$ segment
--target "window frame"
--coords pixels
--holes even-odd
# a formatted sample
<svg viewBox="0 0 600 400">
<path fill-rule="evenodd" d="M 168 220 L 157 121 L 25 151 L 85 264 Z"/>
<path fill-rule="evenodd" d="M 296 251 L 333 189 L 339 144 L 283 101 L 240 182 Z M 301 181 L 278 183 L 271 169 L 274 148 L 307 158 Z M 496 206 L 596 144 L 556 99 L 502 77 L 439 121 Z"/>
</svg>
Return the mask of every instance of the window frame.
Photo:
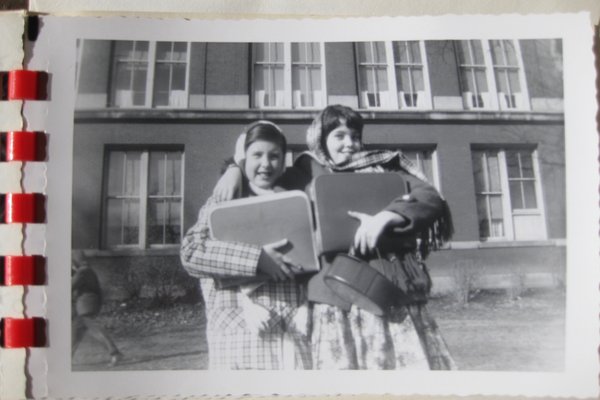
<svg viewBox="0 0 600 400">
<path fill-rule="evenodd" d="M 471 147 L 471 161 L 473 164 L 473 152 L 494 152 L 498 158 L 498 163 L 502 205 L 504 233 L 504 236 L 493 236 L 483 237 L 479 231 L 479 241 L 484 242 L 525 241 L 533 239 L 517 239 L 518 234 L 515 230 L 514 221 L 515 216 L 538 216 L 540 220 L 540 237 L 533 240 L 548 240 L 547 220 L 541 176 L 537 148 L 505 146 L 499 147 L 481 146 Z M 506 152 L 526 152 L 531 155 L 532 165 L 534 176 L 534 192 L 536 197 L 537 207 L 535 208 L 513 209 L 510 188 L 510 181 L 506 159 Z M 473 174 L 473 180 L 475 199 L 480 194 L 477 190 Z M 475 167 L 471 165 L 472 175 Z M 480 214 L 476 211 L 478 222 Z"/>
<path fill-rule="evenodd" d="M 326 71 L 325 48 L 325 42 L 318 41 L 312 42 L 256 42 L 250 43 L 251 53 L 250 61 L 251 65 L 250 70 L 250 89 L 251 91 L 250 100 L 251 109 L 270 110 L 292 109 L 295 110 L 319 110 L 323 108 L 327 105 L 327 90 Z M 321 89 L 321 105 L 309 106 L 300 106 L 294 107 L 292 74 L 293 69 L 292 56 L 292 43 L 302 44 L 300 43 L 316 43 L 319 47 L 320 61 Z M 273 44 L 276 43 L 282 43 L 284 56 L 283 63 L 283 80 L 284 102 L 283 106 L 266 106 L 257 104 L 256 97 L 256 66 L 259 62 L 256 59 L 257 50 L 256 49 L 257 45 Z"/>
<path fill-rule="evenodd" d="M 425 43 L 425 40 L 407 40 L 403 41 L 398 40 L 394 41 L 377 41 L 384 43 L 385 54 L 386 58 L 386 75 L 388 83 L 388 88 L 387 92 L 388 106 L 370 106 L 363 97 L 362 84 L 360 76 L 361 63 L 358 56 L 360 43 L 376 43 L 374 42 L 355 42 L 354 45 L 358 100 L 358 105 L 359 109 L 372 110 L 399 111 L 419 111 L 432 109 L 432 100 L 428 62 Z M 420 106 L 410 107 L 411 106 L 401 107 L 398 97 L 398 81 L 396 71 L 396 67 L 400 65 L 400 62 L 396 62 L 394 54 L 394 43 L 399 42 L 418 42 L 421 58 L 422 73 L 423 73 L 424 98 Z"/>
<path fill-rule="evenodd" d="M 531 111 L 530 100 L 525 73 L 523 60 L 519 40 L 515 39 L 491 39 L 487 40 L 479 39 L 471 39 L 469 40 L 454 40 L 454 46 L 459 82 L 460 93 L 462 100 L 464 109 L 468 111 L 497 111 L 510 112 Z M 521 89 L 522 100 L 519 107 L 509 107 L 503 106 L 498 89 L 498 85 L 495 77 L 496 69 L 506 69 L 506 66 L 498 66 L 493 62 L 491 41 L 503 42 L 507 41 L 513 44 L 517 61 L 519 82 Z M 467 95 L 470 92 L 463 90 L 466 88 L 462 78 L 462 68 L 469 68 L 474 69 L 485 67 L 485 74 L 489 95 L 489 103 L 483 107 L 476 107 L 472 104 Z M 460 42 L 479 42 L 481 45 L 484 64 L 463 64 L 460 59 L 458 48 Z"/>
<path fill-rule="evenodd" d="M 123 42 L 144 42 L 148 43 L 147 70 L 145 82 L 145 97 L 143 105 L 133 105 L 124 107 L 116 104 L 116 75 L 118 61 L 114 51 L 116 44 L 121 40 L 115 40 L 111 42 L 112 49 L 111 54 L 111 69 L 109 89 L 109 107 L 119 109 L 181 109 L 188 108 L 189 104 L 189 99 L 191 51 L 191 42 L 184 42 L 186 45 L 185 89 L 184 104 L 180 106 L 163 105 L 155 106 L 154 91 L 154 83 L 156 66 L 157 62 L 156 57 L 156 46 L 158 42 L 174 43 L 176 41 L 156 41 L 134 40 L 123 40 Z"/>
<path fill-rule="evenodd" d="M 139 250 L 162 249 L 170 249 L 180 247 L 184 234 L 183 230 L 184 226 L 185 174 L 185 153 L 184 146 L 176 145 L 152 145 L 148 146 L 106 145 L 104 151 L 103 164 L 101 209 L 100 218 L 100 248 L 111 250 L 120 250 L 135 249 Z M 179 214 L 180 222 L 180 229 L 179 242 L 170 244 L 148 244 L 148 204 L 150 197 L 148 193 L 149 175 L 149 161 L 151 152 L 181 152 L 181 205 Z M 110 163 L 109 161 L 111 152 L 140 152 L 140 171 L 139 208 L 138 225 L 139 229 L 138 236 L 138 243 L 109 245 L 108 242 L 108 200 L 115 197 L 108 196 L 108 192 Z"/>
</svg>

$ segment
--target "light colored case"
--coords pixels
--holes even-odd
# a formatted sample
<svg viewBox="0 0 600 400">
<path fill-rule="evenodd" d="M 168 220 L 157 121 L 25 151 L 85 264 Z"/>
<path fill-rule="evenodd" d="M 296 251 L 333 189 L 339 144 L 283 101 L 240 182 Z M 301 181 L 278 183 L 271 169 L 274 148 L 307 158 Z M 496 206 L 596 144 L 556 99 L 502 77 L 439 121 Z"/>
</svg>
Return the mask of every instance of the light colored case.
<svg viewBox="0 0 600 400">
<path fill-rule="evenodd" d="M 213 238 L 224 241 L 234 241 L 259 245 L 263 245 L 284 239 L 288 239 L 289 244 L 283 249 L 286 255 L 295 262 L 303 266 L 305 272 L 313 272 L 319 269 L 314 243 L 311 210 L 309 200 L 304 192 L 295 190 L 266 195 L 234 200 L 221 204 L 214 208 L 209 216 L 209 225 Z"/>
</svg>

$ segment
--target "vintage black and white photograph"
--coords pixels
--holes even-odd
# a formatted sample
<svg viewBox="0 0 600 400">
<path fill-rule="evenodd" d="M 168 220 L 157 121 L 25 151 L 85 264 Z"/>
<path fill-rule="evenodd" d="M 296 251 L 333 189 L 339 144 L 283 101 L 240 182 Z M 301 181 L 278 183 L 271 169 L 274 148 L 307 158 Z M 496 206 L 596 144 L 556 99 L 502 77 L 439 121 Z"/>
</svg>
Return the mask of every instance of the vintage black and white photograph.
<svg viewBox="0 0 600 400">
<path fill-rule="evenodd" d="M 324 21 L 277 21 L 272 23 L 213 21 L 195 25 L 161 21 L 113 21 L 114 33 L 76 25 L 67 44 L 73 63 L 64 79 L 72 84 L 68 173 L 70 224 L 69 262 L 70 320 L 63 319 L 68 351 L 67 371 L 90 382 L 103 371 L 124 381 L 148 372 L 237 376 L 258 383 L 284 372 L 307 383 L 306 393 L 318 392 L 329 375 L 345 380 L 342 370 L 382 380 L 392 375 L 368 375 L 378 371 L 397 371 L 399 377 L 445 370 L 439 381 L 465 389 L 445 393 L 504 393 L 497 377 L 510 380 L 523 373 L 536 379 L 573 372 L 570 326 L 574 268 L 571 249 L 569 199 L 573 138 L 580 133 L 568 128 L 569 82 L 566 72 L 569 41 L 557 31 L 532 33 L 517 19 L 515 31 L 500 30 L 504 19 L 492 20 L 482 33 L 462 27 L 429 32 L 413 20 L 363 20 L 365 33 L 343 34 L 350 21 L 336 20 L 337 30 Z M 482 373 L 482 379 L 460 384 L 471 372 Z M 490 381 L 494 390 L 471 389 Z M 280 31 L 288 23 L 303 30 Z"/>
<path fill-rule="evenodd" d="M 77 93 L 74 118 L 73 207 L 73 304 L 72 366 L 74 370 L 137 369 L 447 369 L 515 371 L 559 371 L 564 368 L 565 288 L 565 179 L 561 39 L 503 39 L 229 43 L 134 40 L 78 40 Z M 233 198 L 271 196 L 282 190 L 305 190 L 315 213 L 328 206 L 361 213 L 342 217 L 357 224 L 343 224 L 326 216 L 319 228 L 340 242 L 316 244 L 320 265 L 305 266 L 320 273 L 304 272 L 279 241 L 290 238 L 267 235 L 274 229 L 255 217 L 248 240 L 224 240 L 212 233 L 208 218 L 215 206 Z M 369 189 L 369 182 L 381 179 L 374 173 L 394 171 L 400 181 Z M 234 225 L 239 218 L 253 219 L 259 209 L 249 208 L 221 223 Z M 285 198 L 262 212 L 290 214 Z M 314 178 L 331 174 L 322 194 L 314 193 Z M 336 173 L 371 172 L 337 184 Z M 328 282 L 328 276 L 359 280 L 345 285 Z M 390 281 L 394 298 L 376 298 Z M 239 280 L 231 287 L 222 281 L 262 276 L 259 282 Z M 345 204 L 344 198 L 362 195 L 370 200 Z M 366 272 L 346 276 L 343 268 L 367 268 Z M 343 258 L 353 248 L 356 259 Z M 361 280 L 376 280 L 371 288 Z"/>
</svg>

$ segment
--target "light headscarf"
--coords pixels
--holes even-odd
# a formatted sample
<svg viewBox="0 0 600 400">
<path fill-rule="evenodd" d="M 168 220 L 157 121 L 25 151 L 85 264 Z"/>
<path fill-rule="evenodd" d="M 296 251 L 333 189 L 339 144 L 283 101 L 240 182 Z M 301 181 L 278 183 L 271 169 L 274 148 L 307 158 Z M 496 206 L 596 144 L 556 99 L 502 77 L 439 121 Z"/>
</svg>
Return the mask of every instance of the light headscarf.
<svg viewBox="0 0 600 400">
<path fill-rule="evenodd" d="M 245 127 L 243 131 L 238 138 L 235 145 L 234 162 L 239 166 L 246 183 L 253 192 L 258 195 L 272 193 L 278 191 L 278 188 L 274 187 L 270 189 L 262 189 L 249 182 L 246 176 L 245 169 L 245 152 L 249 144 L 245 142 L 249 131 L 258 125 L 269 125 L 273 127 L 283 136 L 283 133 L 280 127 L 271 121 L 263 120 L 258 120 Z M 285 171 L 285 162 L 282 171 Z"/>
</svg>

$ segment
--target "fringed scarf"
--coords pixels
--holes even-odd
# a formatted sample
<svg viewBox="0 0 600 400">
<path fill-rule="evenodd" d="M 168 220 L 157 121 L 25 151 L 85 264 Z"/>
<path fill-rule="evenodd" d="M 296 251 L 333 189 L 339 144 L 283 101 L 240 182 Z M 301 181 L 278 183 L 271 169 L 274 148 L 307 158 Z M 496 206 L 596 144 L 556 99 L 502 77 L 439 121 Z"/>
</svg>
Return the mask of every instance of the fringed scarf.
<svg viewBox="0 0 600 400">
<path fill-rule="evenodd" d="M 361 151 L 353 154 L 350 160 L 336 166 L 328 156 L 322 145 L 321 137 L 322 133 L 320 116 L 317 116 L 307 131 L 307 143 L 309 151 L 302 153 L 309 156 L 323 166 L 335 172 L 377 172 L 401 170 L 427 183 L 431 184 L 420 169 L 400 151 L 378 150 Z M 418 251 L 424 260 L 430 252 L 438 249 L 451 238 L 454 232 L 451 213 L 446 201 L 442 198 L 443 208 L 438 218 L 426 229 L 417 233 L 418 241 Z"/>
</svg>

